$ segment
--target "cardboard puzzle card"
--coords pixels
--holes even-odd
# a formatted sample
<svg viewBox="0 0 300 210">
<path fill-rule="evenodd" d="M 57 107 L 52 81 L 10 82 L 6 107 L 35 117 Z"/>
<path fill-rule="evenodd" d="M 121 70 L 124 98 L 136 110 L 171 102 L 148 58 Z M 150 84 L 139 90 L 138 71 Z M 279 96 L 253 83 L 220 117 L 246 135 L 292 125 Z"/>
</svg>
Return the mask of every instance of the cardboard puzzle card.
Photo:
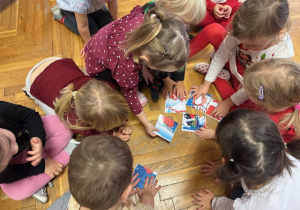
<svg viewBox="0 0 300 210">
<path fill-rule="evenodd" d="M 160 114 L 157 122 L 155 126 L 155 127 L 159 129 L 159 132 L 154 131 L 157 135 L 170 142 L 171 142 L 178 125 L 178 123 L 173 120 L 166 117 Z"/>
<path fill-rule="evenodd" d="M 133 176 L 137 173 L 139 174 L 137 178 L 140 178 L 140 180 L 136 187 L 134 188 L 138 188 L 137 187 L 141 189 L 145 188 L 144 187 L 144 184 L 147 177 L 149 177 L 149 181 L 151 177 L 154 176 L 154 180 L 153 181 L 156 179 L 157 173 L 152 170 L 145 167 L 139 164 L 138 163 L 136 167 L 135 167 Z"/>
<path fill-rule="evenodd" d="M 186 99 L 185 97 L 180 99 L 181 98 L 177 98 L 175 94 L 173 94 L 170 96 L 168 95 L 166 100 L 165 103 L 165 113 L 182 113 L 186 112 Z"/>
<path fill-rule="evenodd" d="M 204 116 L 195 115 L 193 114 L 183 113 L 182 128 L 183 131 L 195 132 L 193 131 L 198 130 L 205 125 L 206 121 L 206 117 Z"/>
<path fill-rule="evenodd" d="M 211 112 L 215 109 L 214 108 L 218 106 L 219 102 L 211 98 L 213 97 L 209 94 L 206 94 L 205 98 L 203 100 L 203 98 L 201 95 L 196 101 L 192 101 L 194 100 L 194 97 L 188 99 L 186 105 L 191 107 L 199 111 L 200 111 L 218 121 L 219 121 L 223 118 L 218 118 L 211 116 Z M 192 92 L 189 94 L 191 95 L 194 93 Z"/>
</svg>

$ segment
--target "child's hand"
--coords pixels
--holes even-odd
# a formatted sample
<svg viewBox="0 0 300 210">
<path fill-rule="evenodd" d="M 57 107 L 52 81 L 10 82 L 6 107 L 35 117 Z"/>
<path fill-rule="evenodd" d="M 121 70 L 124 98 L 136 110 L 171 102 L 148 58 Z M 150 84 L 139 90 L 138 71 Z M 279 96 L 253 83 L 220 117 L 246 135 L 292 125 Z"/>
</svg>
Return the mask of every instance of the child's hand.
<svg viewBox="0 0 300 210">
<path fill-rule="evenodd" d="M 85 56 L 85 50 L 84 50 L 86 46 L 86 43 L 83 48 L 82 48 L 80 52 L 81 58 L 84 58 Z"/>
<path fill-rule="evenodd" d="M 63 165 L 60 163 L 49 158 L 50 159 L 45 159 L 45 169 L 44 173 L 48 174 L 51 178 L 53 178 L 61 173 L 62 169 L 63 169 Z"/>
<path fill-rule="evenodd" d="M 158 132 L 160 130 L 156 128 L 155 127 L 151 122 L 148 122 L 146 126 L 145 124 L 145 127 L 146 133 L 153 137 L 154 137 L 157 135 L 153 132 L 156 131 Z"/>
<path fill-rule="evenodd" d="M 42 160 L 42 156 L 43 146 L 41 139 L 37 137 L 32 137 L 34 138 L 31 138 L 30 142 L 32 149 L 32 151 L 28 151 L 27 154 L 31 155 L 31 157 L 26 158 L 26 161 L 31 161 L 31 165 L 33 166 L 37 166 L 40 162 Z"/>
<path fill-rule="evenodd" d="M 157 188 L 156 186 L 158 182 L 158 180 L 155 180 L 154 182 L 154 176 L 152 176 L 149 182 L 149 177 L 147 177 L 144 184 L 144 188 L 142 189 L 137 188 L 137 191 L 141 201 L 141 203 L 144 203 L 151 204 L 153 208 L 154 206 L 154 197 L 158 191 L 159 191 L 161 187 L 160 184 Z"/>
<path fill-rule="evenodd" d="M 124 141 L 129 141 L 132 133 L 132 127 L 128 126 L 125 124 L 126 125 L 121 125 L 118 130 L 118 137 Z"/>
<path fill-rule="evenodd" d="M 217 165 L 213 162 L 211 161 L 207 161 L 206 159 L 206 164 L 203 164 L 200 169 L 199 172 L 203 174 L 203 176 L 211 176 L 216 178 L 212 181 L 215 183 L 221 182 L 220 181 L 220 180 L 217 176 L 216 171 L 220 166 L 221 165 Z"/>
<path fill-rule="evenodd" d="M 224 14 L 224 18 L 228 18 L 227 19 L 230 17 L 232 10 L 232 8 L 228 5 L 224 5 L 223 14 Z"/>
<path fill-rule="evenodd" d="M 178 98 L 182 98 L 186 96 L 186 91 L 183 81 L 177 81 L 177 85 L 174 87 L 174 91 L 176 95 Z"/>
<path fill-rule="evenodd" d="M 231 99 L 229 98 L 228 98 L 224 101 L 220 102 L 218 106 L 211 112 L 211 115 L 215 117 L 223 117 L 229 112 L 230 108 L 234 106 L 235 105 Z"/>
<path fill-rule="evenodd" d="M 204 98 L 208 91 L 211 83 L 206 81 L 204 81 L 204 83 L 199 86 L 192 86 L 188 92 L 188 94 L 192 92 L 194 92 L 189 98 L 195 97 L 194 98 L 194 100 L 197 100 L 202 94 L 203 99 Z"/>
<path fill-rule="evenodd" d="M 174 81 L 168 77 L 164 79 L 163 78 L 164 86 L 162 90 L 162 93 L 165 98 L 166 98 L 169 93 L 170 97 L 173 93 L 173 87 L 177 85 L 177 82 Z"/>
<path fill-rule="evenodd" d="M 194 199 L 192 202 L 194 204 L 199 206 L 201 207 L 196 209 L 212 209 L 212 204 L 211 206 L 212 201 L 216 196 L 210 190 L 206 189 L 202 189 L 200 192 L 196 191 L 193 192 L 196 193 L 190 196 Z"/>
<path fill-rule="evenodd" d="M 139 174 L 137 173 L 133 176 L 132 177 L 131 184 L 133 189 L 132 190 L 129 196 L 133 195 L 137 193 L 137 190 L 135 188 L 139 182 L 140 180 L 140 178 L 137 179 L 137 178 Z M 133 173 L 134 175 L 134 172 Z"/>
<path fill-rule="evenodd" d="M 148 82 L 153 83 L 154 79 L 152 74 L 150 73 L 145 64 L 143 64 L 142 71 L 142 75 L 147 85 L 150 83 Z"/>
<path fill-rule="evenodd" d="M 216 19 L 220 19 L 224 17 L 225 16 L 224 13 L 224 6 L 220 5 L 221 4 L 216 4 L 213 9 L 213 15 L 215 18 Z"/>
</svg>

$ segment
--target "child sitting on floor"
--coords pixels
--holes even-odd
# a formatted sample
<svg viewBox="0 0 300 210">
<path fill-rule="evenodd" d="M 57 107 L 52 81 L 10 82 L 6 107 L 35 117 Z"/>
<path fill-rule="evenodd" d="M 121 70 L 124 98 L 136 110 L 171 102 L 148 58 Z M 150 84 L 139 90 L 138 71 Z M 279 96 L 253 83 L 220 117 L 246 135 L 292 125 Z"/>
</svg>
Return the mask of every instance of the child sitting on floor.
<svg viewBox="0 0 300 210">
<path fill-rule="evenodd" d="M 71 141 L 72 134 L 66 126 L 60 121 L 58 117 L 54 115 L 41 117 L 38 113 L 33 110 L 23 106 L 0 101 L 0 187 L 6 195 L 15 200 L 22 200 L 32 196 L 42 203 L 47 202 L 48 198 L 45 185 L 53 178 L 61 172 L 64 166 L 68 164 L 69 160 L 70 150 L 74 145 L 74 140 Z"/>
<path fill-rule="evenodd" d="M 289 27 L 289 4 L 287 0 L 246 0 L 240 7 L 233 18 L 229 34 L 222 40 L 227 31 L 217 23 L 219 29 L 211 29 L 207 30 L 207 38 L 211 39 L 216 50 L 217 50 L 212 59 L 210 65 L 206 64 L 201 64 L 195 68 L 204 73 L 207 70 L 206 78 L 200 86 L 192 86 L 190 91 L 194 91 L 193 97 L 197 98 L 202 95 L 205 96 L 210 86 L 213 82 L 218 90 L 223 100 L 212 112 L 213 117 L 224 117 L 230 109 L 236 106 L 244 108 L 250 108 L 254 105 L 248 99 L 247 92 L 240 86 L 243 82 L 243 76 L 249 66 L 256 62 L 269 58 L 290 58 L 294 56 L 293 44 L 291 38 L 286 31 Z M 227 73 L 228 77 L 224 79 L 225 71 L 223 76 L 219 74 L 227 62 L 226 68 L 230 70 L 231 74 Z M 216 39 L 208 33 L 210 32 L 219 34 L 219 39 Z M 212 24 L 202 29 L 205 30 L 216 24 Z M 226 81 L 230 78 L 231 84 Z"/>
<path fill-rule="evenodd" d="M 262 113 L 243 109 L 239 109 L 230 113 L 224 117 L 217 127 L 216 136 L 217 141 L 220 145 L 223 156 L 223 163 L 217 170 L 217 175 L 219 179 L 227 183 L 232 183 L 241 182 L 242 188 L 238 188 L 234 189 L 233 194 L 236 199 L 231 199 L 224 197 L 216 197 L 209 189 L 203 189 L 194 193 L 192 203 L 200 206 L 199 209 L 211 209 L 215 210 L 234 209 L 252 210 L 255 209 L 270 209 L 274 210 L 285 209 L 294 210 L 299 209 L 300 203 L 299 195 L 300 191 L 300 164 L 299 160 L 300 156 L 300 140 L 292 141 L 288 143 L 284 143 L 276 124 L 270 119 Z M 240 191 L 239 195 L 235 192 Z"/>
<path fill-rule="evenodd" d="M 126 143 L 115 137 L 101 134 L 103 135 L 86 137 L 82 142 L 72 153 L 70 161 L 68 174 L 71 196 L 69 192 L 62 197 L 51 206 L 48 210 L 65 209 L 71 210 L 88 209 L 115 210 L 123 203 L 127 203 L 128 196 L 136 193 L 133 189 L 137 184 L 139 180 L 134 181 L 137 176 L 132 177 L 132 172 L 133 158 L 129 147 Z M 157 181 L 153 182 L 153 176 L 151 179 L 147 178 L 143 190 L 137 188 L 137 192 L 140 198 L 140 202 L 132 206 L 132 209 L 140 210 L 144 209 L 149 210 L 154 209 L 154 197 L 159 190 L 160 186 L 156 187 Z"/>
</svg>

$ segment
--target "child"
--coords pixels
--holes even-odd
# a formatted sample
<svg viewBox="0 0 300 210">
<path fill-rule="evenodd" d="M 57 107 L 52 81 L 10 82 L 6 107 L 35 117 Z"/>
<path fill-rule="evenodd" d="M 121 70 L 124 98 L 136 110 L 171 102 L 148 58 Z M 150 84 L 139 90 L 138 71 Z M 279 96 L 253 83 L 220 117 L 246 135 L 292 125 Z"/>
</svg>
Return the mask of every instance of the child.
<svg viewBox="0 0 300 210">
<path fill-rule="evenodd" d="M 218 178 L 227 183 L 241 182 L 244 193 L 238 198 L 234 200 L 224 197 L 216 197 L 209 189 L 202 189 L 202 191 L 196 191 L 192 197 L 194 199 L 193 203 L 200 206 L 200 209 L 211 209 L 215 210 L 220 209 L 274 209 L 298 209 L 300 204 L 299 196 L 300 184 L 300 171 L 299 152 L 300 140 L 284 143 L 276 124 L 270 119 L 262 113 L 241 109 L 239 109 L 226 115 L 218 125 L 216 133 L 217 141 L 220 145 L 223 155 L 223 164 L 217 171 Z"/>
<path fill-rule="evenodd" d="M 169 12 L 189 28 L 191 24 L 197 25 L 204 17 L 205 13 L 205 0 L 157 0 L 155 1 L 151 1 L 144 5 L 143 9 L 146 13 L 152 8 L 157 5 L 158 7 L 163 8 Z M 158 101 L 159 97 L 159 92 L 162 92 L 165 97 L 169 93 L 171 96 L 173 92 L 173 87 L 176 86 L 175 93 L 178 98 L 183 98 L 186 94 L 185 87 L 183 83 L 185 72 L 185 67 L 175 72 L 166 72 L 156 71 L 155 74 L 152 70 L 153 76 L 147 69 L 143 69 L 143 76 L 146 82 L 150 89 L 151 98 L 154 102 Z"/>
<path fill-rule="evenodd" d="M 277 124 L 280 129 L 284 142 L 288 143 L 293 140 L 300 138 L 300 118 L 299 114 L 300 90 L 300 65 L 290 59 L 285 59 L 276 58 L 272 59 L 267 59 L 251 65 L 244 74 L 244 87 L 251 101 L 257 105 L 254 109 L 263 111 L 267 113 L 270 119 L 271 119 Z M 215 131 L 209 128 L 204 128 L 195 133 L 200 137 L 215 138 Z M 209 136 L 211 132 L 213 136 Z"/>
<path fill-rule="evenodd" d="M 39 114 L 33 110 L 22 106 L 0 101 L 0 158 L 1 162 L 0 167 L 0 187 L 9 197 L 15 200 L 22 200 L 30 196 L 32 196 L 41 202 L 45 203 L 48 199 L 45 186 L 48 182 L 62 171 L 62 168 L 68 164 L 69 160 L 68 148 L 73 144 L 73 141 L 69 143 L 72 136 L 71 132 L 60 121 L 56 115 L 41 118 Z M 66 147 L 67 144 L 70 146 Z"/>
<path fill-rule="evenodd" d="M 133 187 L 136 186 L 139 180 L 133 182 L 137 176 L 136 174 L 132 179 L 132 170 L 133 158 L 129 147 L 127 144 L 115 137 L 102 134 L 98 136 L 91 136 L 86 138 L 82 142 L 72 153 L 70 161 L 68 174 L 70 190 L 72 195 L 68 194 L 64 195 L 49 208 L 49 210 L 62 209 L 67 209 L 72 210 L 85 208 L 92 209 L 100 209 L 105 210 L 109 209 L 114 210 L 118 208 L 122 203 L 126 203 L 129 195 L 134 194 Z M 157 181 L 153 182 L 153 176 L 151 179 L 147 178 L 143 189 L 136 188 L 141 201 L 129 209 L 154 209 L 154 197 L 159 190 L 160 186 L 156 187 Z"/>
<path fill-rule="evenodd" d="M 218 107 L 213 110 L 212 114 L 216 117 L 224 117 L 233 106 L 240 106 L 242 103 L 244 107 L 249 107 L 253 104 L 244 103 L 248 98 L 244 89 L 240 87 L 243 80 L 243 76 L 245 71 L 251 64 L 267 58 L 290 58 L 294 56 L 292 41 L 289 35 L 285 32 L 288 27 L 289 6 L 287 0 L 248 0 L 241 5 L 232 20 L 232 28 L 229 35 L 226 37 L 215 54 L 209 67 L 205 80 L 201 86 L 192 86 L 190 91 L 194 91 L 195 98 L 206 94 L 212 82 L 215 84 L 220 94 L 224 101 L 220 103 Z M 229 68 L 231 72 L 231 79 L 232 85 L 231 87 L 225 79 L 216 78 L 227 61 L 229 61 Z M 221 37 L 225 34 L 225 30 L 220 30 Z M 217 49 L 217 44 L 213 46 Z M 208 65 L 202 67 L 206 69 Z"/>
<path fill-rule="evenodd" d="M 83 74 L 83 73 L 71 59 L 49 58 L 42 61 L 32 68 L 26 79 L 26 92 L 43 110 L 48 115 L 52 115 L 57 114 L 62 121 L 76 134 L 89 135 L 97 134 L 100 132 L 109 131 L 109 133 L 117 136 L 123 140 L 128 141 L 132 132 L 132 128 L 127 126 L 126 122 L 129 112 L 128 106 L 124 98 L 115 90 L 108 85 L 115 86 L 108 82 L 102 82 Z"/>
<path fill-rule="evenodd" d="M 57 5 L 51 8 L 54 17 L 53 18 L 64 24 L 70 30 L 78 35 L 80 35 L 86 44 L 90 40 L 92 35 L 97 33 L 98 30 L 109 23 L 113 20 L 117 20 L 118 6 L 118 1 L 116 0 L 80 0 L 57 0 Z M 105 6 L 106 1 L 108 6 L 109 12 Z"/>
<path fill-rule="evenodd" d="M 210 24 L 214 23 L 218 23 L 224 27 L 225 29 L 227 25 L 231 20 L 233 16 L 240 6 L 241 2 L 237 0 L 206 0 L 206 7 L 207 5 L 206 14 L 204 20 L 198 26 L 205 27 Z"/>
<path fill-rule="evenodd" d="M 142 73 L 142 69 L 148 68 L 153 69 L 158 69 L 165 72 L 174 72 L 183 67 L 186 63 L 188 52 L 188 40 L 185 28 L 181 22 L 173 18 L 167 13 L 161 10 L 153 10 L 144 15 L 143 10 L 139 5 L 132 10 L 130 14 L 117 21 L 110 24 L 99 30 L 99 31 L 85 47 L 86 58 L 85 56 L 87 73 L 98 78 L 117 82 L 126 99 L 128 104 L 133 112 L 146 128 L 146 132 L 152 136 L 156 135 L 152 132 L 157 130 L 151 122 L 149 122 L 143 110 L 141 102 L 146 103 L 145 96 L 138 93 L 138 84 Z"/>
</svg>

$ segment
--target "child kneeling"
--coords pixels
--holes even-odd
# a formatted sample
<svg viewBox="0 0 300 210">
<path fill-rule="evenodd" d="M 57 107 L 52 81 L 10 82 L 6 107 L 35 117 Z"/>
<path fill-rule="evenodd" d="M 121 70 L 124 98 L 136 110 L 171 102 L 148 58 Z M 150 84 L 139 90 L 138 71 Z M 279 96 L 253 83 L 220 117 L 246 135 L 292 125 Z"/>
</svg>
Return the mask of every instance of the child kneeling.
<svg viewBox="0 0 300 210">
<path fill-rule="evenodd" d="M 132 172 L 133 158 L 129 147 L 125 142 L 114 136 L 102 135 L 98 135 L 96 136 L 90 136 L 83 140 L 81 144 L 73 151 L 70 160 L 68 175 L 71 195 L 67 205 L 63 206 L 63 200 L 69 197 L 67 193 L 53 204 L 49 209 L 66 209 L 70 210 L 77 209 L 116 209 L 122 205 L 122 203 L 126 203 L 129 196 L 135 194 L 136 190 L 132 190 L 137 184 L 139 179 L 135 180 L 138 174 L 132 177 Z M 143 190 L 137 189 L 137 191 L 141 202 L 134 205 L 130 209 L 154 209 L 154 197 L 159 190 L 160 186 L 156 187 L 157 181 L 153 182 L 153 176 L 150 181 L 147 177 Z"/>
</svg>

